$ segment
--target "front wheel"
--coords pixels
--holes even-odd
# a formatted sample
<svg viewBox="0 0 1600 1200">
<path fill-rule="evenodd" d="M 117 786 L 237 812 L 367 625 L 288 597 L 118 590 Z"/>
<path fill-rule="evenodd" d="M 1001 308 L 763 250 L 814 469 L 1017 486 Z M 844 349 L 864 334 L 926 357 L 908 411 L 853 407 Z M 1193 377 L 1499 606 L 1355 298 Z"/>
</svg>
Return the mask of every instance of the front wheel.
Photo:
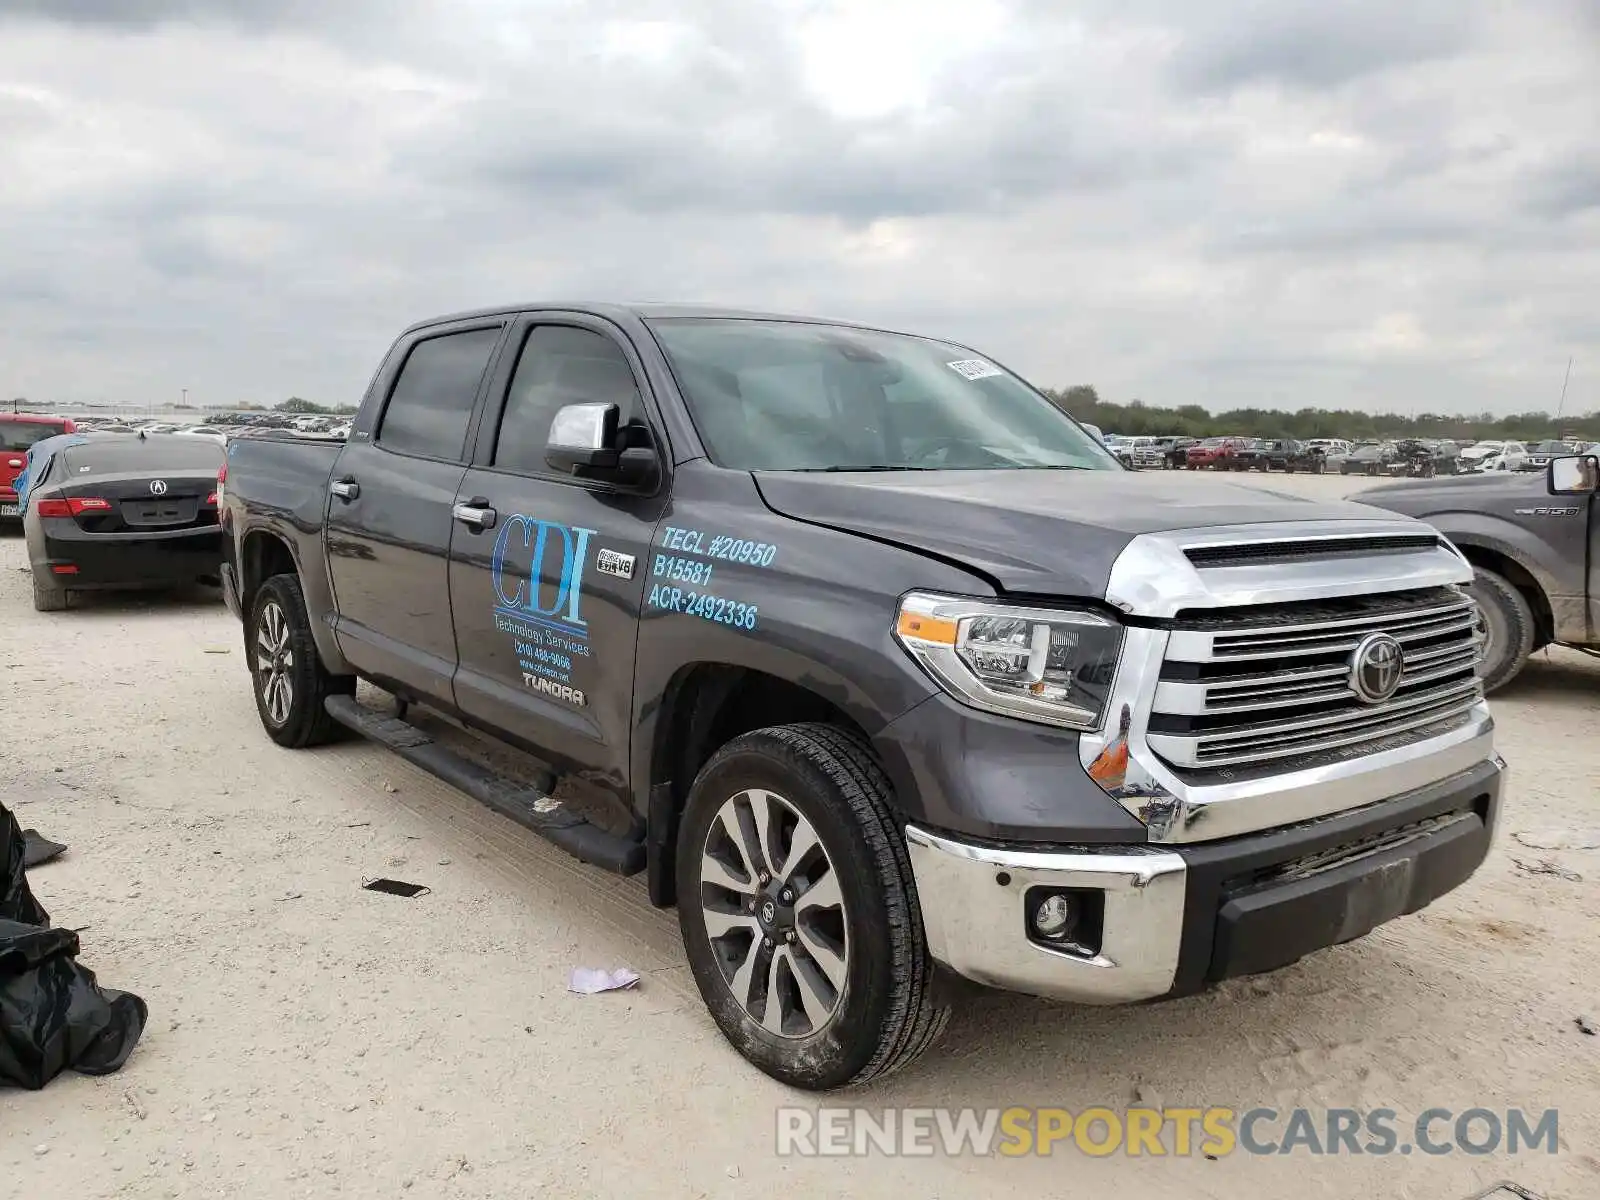
<svg viewBox="0 0 1600 1200">
<path fill-rule="evenodd" d="M 298 749 L 334 740 L 342 729 L 327 713 L 324 700 L 332 694 L 354 694 L 355 677 L 333 675 L 324 668 L 315 645 L 301 586 L 296 575 L 282 574 L 269 578 L 256 593 L 246 631 L 246 657 L 252 676 L 258 713 L 268 735 L 280 745 Z"/>
<path fill-rule="evenodd" d="M 812 1091 L 865 1082 L 907 1064 L 933 1044 L 950 1012 L 935 979 L 906 848 L 890 807 L 891 785 L 863 740 L 847 731 L 818 723 L 768 727 L 742 735 L 718 750 L 693 783 L 679 837 L 676 863 L 680 925 L 691 970 L 712 1017 L 731 1044 L 760 1070 L 785 1083 Z"/>
<path fill-rule="evenodd" d="M 1536 632 L 1536 624 L 1531 605 L 1521 591 L 1500 574 L 1482 567 L 1475 567 L 1471 589 L 1479 605 L 1481 634 L 1483 642 L 1479 673 L 1486 694 L 1491 693 L 1508 683 L 1519 673 L 1533 649 Z"/>
</svg>

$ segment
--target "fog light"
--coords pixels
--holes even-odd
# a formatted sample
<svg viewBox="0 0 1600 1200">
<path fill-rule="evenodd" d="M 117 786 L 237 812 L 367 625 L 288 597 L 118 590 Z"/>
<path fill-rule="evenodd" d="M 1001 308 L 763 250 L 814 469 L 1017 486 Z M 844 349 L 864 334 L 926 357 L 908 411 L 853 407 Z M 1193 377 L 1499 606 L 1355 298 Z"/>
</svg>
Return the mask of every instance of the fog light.
<svg viewBox="0 0 1600 1200">
<path fill-rule="evenodd" d="M 1073 931 L 1078 921 L 1078 906 L 1066 895 L 1055 893 L 1047 896 L 1035 909 L 1032 920 L 1036 932 L 1042 937 L 1051 941 L 1065 941 Z"/>
</svg>

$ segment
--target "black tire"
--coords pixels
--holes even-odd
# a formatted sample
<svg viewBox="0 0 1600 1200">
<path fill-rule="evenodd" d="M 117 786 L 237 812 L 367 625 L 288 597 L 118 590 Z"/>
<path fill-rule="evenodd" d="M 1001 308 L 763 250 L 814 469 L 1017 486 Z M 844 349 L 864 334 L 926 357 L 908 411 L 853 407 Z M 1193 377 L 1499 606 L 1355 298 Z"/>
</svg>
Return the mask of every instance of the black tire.
<svg viewBox="0 0 1600 1200">
<path fill-rule="evenodd" d="M 315 644 L 300 583 L 292 573 L 273 576 L 263 583 L 252 602 L 250 622 L 245 629 L 245 650 L 258 712 L 265 731 L 277 744 L 291 748 L 302 748 L 330 742 L 343 735 L 343 729 L 328 714 L 323 703 L 329 695 L 354 694 L 356 677 L 330 674 L 322 663 Z M 261 661 L 260 652 L 276 640 L 263 633 L 266 627 L 280 618 L 286 635 L 279 651 L 281 669 L 275 670 Z M 268 699 L 268 683 L 280 678 L 287 690 L 287 700 L 279 707 L 280 692 Z"/>
<path fill-rule="evenodd" d="M 929 1048 L 948 1022 L 949 1008 L 928 950 L 908 854 L 890 805 L 891 785 L 863 739 L 833 726 L 810 723 L 771 727 L 738 736 L 720 749 L 699 773 L 691 790 L 678 839 L 676 868 L 680 925 L 691 970 L 713 1019 L 729 1042 L 758 1069 L 791 1086 L 815 1091 L 864 1082 L 905 1066 Z M 722 890 L 703 881 L 709 834 L 723 807 L 753 788 L 773 793 L 813 827 L 843 897 L 841 921 L 848 919 L 842 977 L 829 1019 L 813 1031 L 787 1035 L 770 1030 L 735 997 L 724 967 L 724 949 L 712 946 L 701 898 Z M 773 957 L 785 948 L 751 936 L 741 958 L 756 956 L 752 977 L 765 981 Z"/>
<path fill-rule="evenodd" d="M 1536 624 L 1531 605 L 1521 591 L 1496 572 L 1477 565 L 1474 571 L 1473 593 L 1481 609 L 1485 639 L 1484 656 L 1479 672 L 1486 694 L 1494 692 L 1512 680 L 1522 669 L 1533 649 L 1536 633 Z"/>
<path fill-rule="evenodd" d="M 32 581 L 33 597 L 33 608 L 39 612 L 54 612 L 65 611 L 69 608 L 70 598 L 67 590 L 41 580 L 35 570 Z"/>
</svg>

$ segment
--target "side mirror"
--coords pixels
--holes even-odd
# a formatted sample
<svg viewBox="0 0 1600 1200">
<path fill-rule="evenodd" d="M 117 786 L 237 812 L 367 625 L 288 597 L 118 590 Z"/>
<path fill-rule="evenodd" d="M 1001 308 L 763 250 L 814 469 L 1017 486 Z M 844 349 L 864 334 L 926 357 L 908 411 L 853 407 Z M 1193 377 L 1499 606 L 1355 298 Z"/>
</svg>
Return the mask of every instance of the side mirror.
<svg viewBox="0 0 1600 1200">
<path fill-rule="evenodd" d="M 619 409 L 615 403 L 592 403 L 566 406 L 558 410 L 551 424 L 546 447 L 546 462 L 558 471 L 587 478 L 604 478 L 628 485 L 641 485 L 651 481 L 657 468 L 656 453 L 648 447 L 621 448 L 618 425 Z"/>
<path fill-rule="evenodd" d="M 1547 468 L 1548 492 L 1553 495 L 1587 495 L 1595 493 L 1600 486 L 1600 459 L 1593 455 L 1576 455 L 1551 458 Z"/>
<path fill-rule="evenodd" d="M 552 421 L 547 440 L 546 461 L 554 469 L 570 473 L 579 468 L 606 468 L 615 466 L 618 458 L 617 443 L 618 407 L 614 404 L 581 404 L 566 406 L 558 410 Z"/>
</svg>

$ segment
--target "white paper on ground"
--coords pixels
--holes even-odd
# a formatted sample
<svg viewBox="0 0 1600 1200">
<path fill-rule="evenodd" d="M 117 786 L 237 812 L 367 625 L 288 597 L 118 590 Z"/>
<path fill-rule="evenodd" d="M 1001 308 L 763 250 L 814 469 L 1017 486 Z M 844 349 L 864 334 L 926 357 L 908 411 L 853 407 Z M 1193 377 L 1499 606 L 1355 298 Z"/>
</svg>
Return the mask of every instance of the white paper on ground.
<svg viewBox="0 0 1600 1200">
<path fill-rule="evenodd" d="M 579 967 L 573 969 L 569 982 L 569 992 L 588 995 L 633 987 L 639 983 L 641 977 L 635 972 L 626 968 L 619 968 L 614 971 L 592 968 Z"/>
</svg>

